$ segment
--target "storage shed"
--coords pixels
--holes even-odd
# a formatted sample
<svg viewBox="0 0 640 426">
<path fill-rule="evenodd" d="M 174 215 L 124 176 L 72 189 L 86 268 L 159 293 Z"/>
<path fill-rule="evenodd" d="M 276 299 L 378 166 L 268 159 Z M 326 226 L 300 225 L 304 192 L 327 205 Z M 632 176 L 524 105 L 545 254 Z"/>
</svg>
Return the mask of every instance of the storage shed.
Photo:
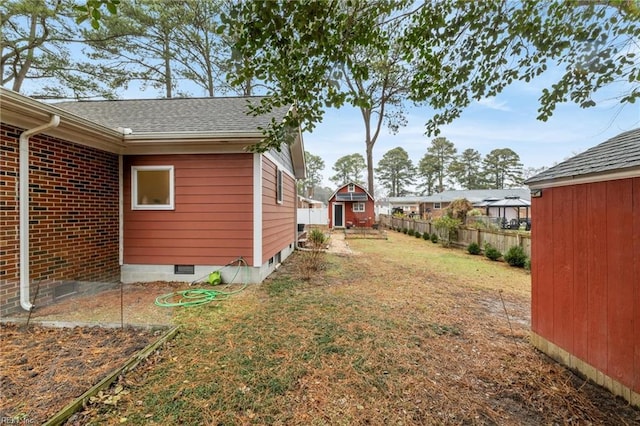
<svg viewBox="0 0 640 426">
<path fill-rule="evenodd" d="M 374 199 L 365 188 L 358 184 L 352 182 L 343 185 L 335 191 L 329 199 L 329 223 L 331 228 L 371 227 L 374 225 L 375 221 Z"/>
<path fill-rule="evenodd" d="M 532 231 L 532 343 L 539 349 L 636 406 L 640 406 L 640 128 L 621 134 L 541 173 L 525 182 L 531 187 L 532 206 L 535 210 Z"/>
</svg>

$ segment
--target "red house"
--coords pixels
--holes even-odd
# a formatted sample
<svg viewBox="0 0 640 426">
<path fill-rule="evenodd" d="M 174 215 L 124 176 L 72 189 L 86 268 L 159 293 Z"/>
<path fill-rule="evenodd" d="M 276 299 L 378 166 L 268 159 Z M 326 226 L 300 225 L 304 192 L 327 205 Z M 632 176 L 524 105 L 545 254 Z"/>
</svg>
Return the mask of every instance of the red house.
<svg viewBox="0 0 640 426">
<path fill-rule="evenodd" d="M 36 283 L 39 290 L 37 303 L 44 304 L 64 296 L 111 283 L 163 281 L 190 282 L 241 257 L 249 264 L 249 271 L 236 276 L 254 283 L 262 281 L 277 265 L 294 251 L 296 244 L 296 180 L 305 175 L 304 152 L 300 130 L 293 130 L 294 143 L 261 154 L 246 150 L 264 137 L 260 129 L 273 120 L 282 120 L 292 109 L 282 108 L 265 117 L 246 115 L 247 103 L 260 101 L 260 97 L 232 98 L 164 99 L 70 102 L 49 105 L 1 88 L 1 112 L 0 215 L 2 246 L 0 253 L 0 316 L 31 307 Z M 228 269 L 229 278 L 236 275 L 234 269 Z"/>
<path fill-rule="evenodd" d="M 334 192 L 328 201 L 329 207 L 329 228 L 373 227 L 375 221 L 375 212 L 374 208 L 375 204 L 374 200 L 364 187 L 355 183 L 349 183 L 344 185 Z"/>
<path fill-rule="evenodd" d="M 531 187 L 532 205 L 537 214 L 533 217 L 532 238 L 532 342 L 539 349 L 635 405 L 640 407 L 640 128 L 621 134 L 541 173 L 525 182 Z"/>
</svg>

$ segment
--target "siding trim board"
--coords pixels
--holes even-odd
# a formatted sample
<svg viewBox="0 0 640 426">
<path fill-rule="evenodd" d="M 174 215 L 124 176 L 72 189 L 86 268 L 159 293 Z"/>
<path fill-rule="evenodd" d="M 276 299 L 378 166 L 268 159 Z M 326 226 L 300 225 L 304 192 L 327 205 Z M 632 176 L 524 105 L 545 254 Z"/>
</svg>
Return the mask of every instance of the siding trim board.
<svg viewBox="0 0 640 426">
<path fill-rule="evenodd" d="M 635 169 L 624 170 L 606 173 L 604 174 L 595 174 L 583 176 L 579 176 L 570 178 L 563 178 L 555 180 L 543 181 L 532 183 L 529 185 L 531 189 L 540 189 L 557 187 L 574 185 L 594 183 L 613 180 L 635 178 L 640 177 L 640 169 L 634 168 Z"/>
<path fill-rule="evenodd" d="M 262 241 L 263 237 L 262 230 L 263 230 L 262 219 L 263 210 L 262 199 L 262 186 L 263 174 L 262 161 L 263 157 L 261 154 L 255 153 L 253 156 L 253 173 L 254 177 L 253 190 L 253 197 L 254 213 L 253 222 L 254 226 L 253 231 L 253 237 L 255 242 Z M 262 259 L 262 244 L 253 244 L 253 267 L 259 267 Z"/>
<path fill-rule="evenodd" d="M 615 395 L 623 398 L 636 407 L 640 407 L 640 393 L 635 391 L 629 387 L 580 358 L 568 351 L 532 331 L 531 336 L 531 341 L 532 345 L 549 356 L 556 361 L 581 374 L 598 385 L 607 389 Z"/>
</svg>

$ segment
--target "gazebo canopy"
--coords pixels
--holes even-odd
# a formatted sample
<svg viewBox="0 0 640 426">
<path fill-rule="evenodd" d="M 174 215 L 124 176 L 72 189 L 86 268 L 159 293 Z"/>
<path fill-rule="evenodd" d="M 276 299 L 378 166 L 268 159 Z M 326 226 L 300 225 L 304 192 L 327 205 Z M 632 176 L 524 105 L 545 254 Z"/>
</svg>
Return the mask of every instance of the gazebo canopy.
<svg viewBox="0 0 640 426">
<path fill-rule="evenodd" d="M 487 203 L 485 206 L 488 207 L 531 207 L 531 201 L 520 198 L 504 198 L 504 199 Z"/>
</svg>

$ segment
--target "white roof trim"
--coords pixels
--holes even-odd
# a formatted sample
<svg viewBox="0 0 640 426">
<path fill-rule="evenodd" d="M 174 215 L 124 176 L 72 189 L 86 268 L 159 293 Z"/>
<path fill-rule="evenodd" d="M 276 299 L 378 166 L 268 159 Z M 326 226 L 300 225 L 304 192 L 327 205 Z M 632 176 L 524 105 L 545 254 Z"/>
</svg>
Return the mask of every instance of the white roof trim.
<svg viewBox="0 0 640 426">
<path fill-rule="evenodd" d="M 640 168 L 635 168 L 633 169 L 625 170 L 608 173 L 599 174 L 583 175 L 575 177 L 558 178 L 550 180 L 533 183 L 529 185 L 531 189 L 540 189 L 573 185 L 594 183 L 613 180 L 636 178 L 640 177 Z"/>
</svg>

